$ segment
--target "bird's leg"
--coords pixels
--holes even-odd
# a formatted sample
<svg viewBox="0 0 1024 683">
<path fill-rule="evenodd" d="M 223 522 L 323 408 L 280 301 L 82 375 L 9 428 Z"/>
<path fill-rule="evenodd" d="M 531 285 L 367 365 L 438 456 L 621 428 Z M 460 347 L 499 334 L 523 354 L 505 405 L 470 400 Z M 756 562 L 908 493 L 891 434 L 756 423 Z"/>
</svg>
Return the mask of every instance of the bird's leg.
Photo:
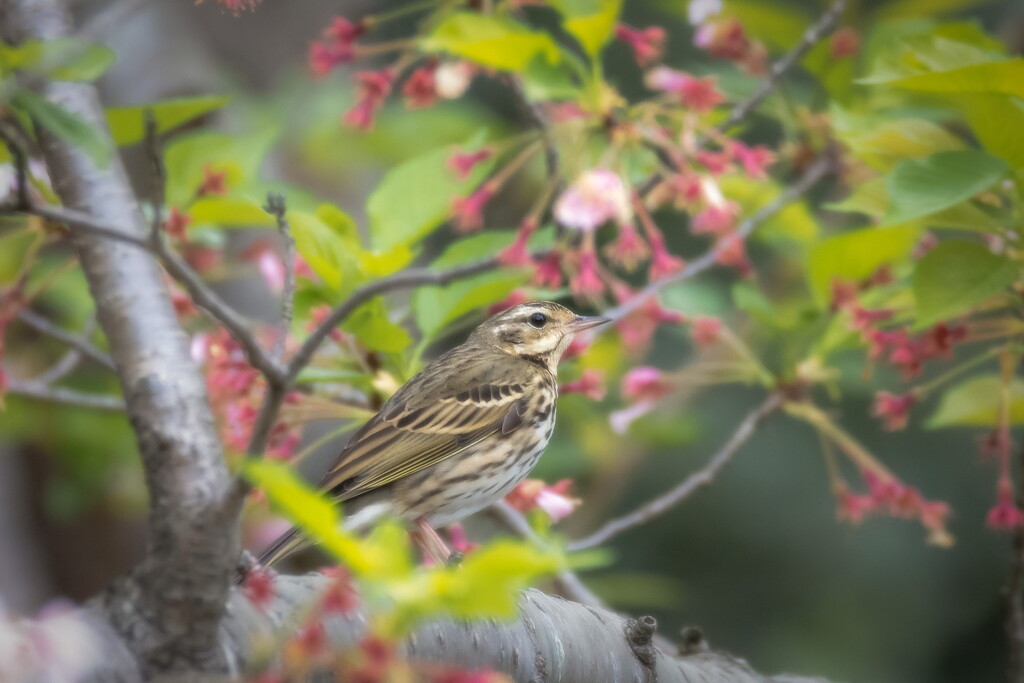
<svg viewBox="0 0 1024 683">
<path fill-rule="evenodd" d="M 430 525 L 422 516 L 415 521 L 417 531 L 413 535 L 421 549 L 433 562 L 439 566 L 449 563 L 456 554 L 448 546 L 439 534 Z"/>
</svg>

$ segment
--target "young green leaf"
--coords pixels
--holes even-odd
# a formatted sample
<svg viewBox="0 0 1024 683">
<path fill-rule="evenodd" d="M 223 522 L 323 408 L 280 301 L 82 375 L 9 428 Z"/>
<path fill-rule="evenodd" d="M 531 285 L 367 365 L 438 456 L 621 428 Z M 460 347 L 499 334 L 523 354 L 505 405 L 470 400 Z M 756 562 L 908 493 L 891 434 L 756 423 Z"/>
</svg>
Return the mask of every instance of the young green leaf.
<svg viewBox="0 0 1024 683">
<path fill-rule="evenodd" d="M 457 12 L 450 15 L 443 21 L 421 42 L 420 47 L 428 51 L 449 53 L 491 68 L 508 71 L 521 72 L 534 57 L 540 55 L 552 63 L 559 61 L 560 55 L 558 44 L 546 33 L 536 31 L 509 17 L 466 12 Z"/>
<path fill-rule="evenodd" d="M 925 424 L 929 429 L 960 426 L 977 427 L 990 427 L 997 422 L 1003 386 L 1001 378 L 995 374 L 971 377 L 947 389 L 944 393 L 938 406 Z M 1024 380 L 1015 377 L 1010 386 L 1010 418 L 1012 424 L 1024 424 Z"/>
<path fill-rule="evenodd" d="M 923 229 L 915 224 L 880 228 L 868 228 L 840 234 L 822 241 L 811 250 L 809 262 L 808 277 L 812 292 L 818 304 L 825 304 L 828 300 L 833 280 L 857 282 L 867 278 L 881 266 L 909 256 Z"/>
<path fill-rule="evenodd" d="M 890 207 L 885 219 L 886 224 L 903 223 L 954 206 L 992 187 L 1006 175 L 1009 169 L 1004 161 L 979 150 L 959 150 L 940 152 L 921 159 L 905 159 L 886 177 L 886 187 L 890 200 Z"/>
<path fill-rule="evenodd" d="M 590 57 L 596 57 L 608 41 L 612 38 L 622 5 L 622 0 L 552 0 L 551 5 L 563 14 L 563 24 L 567 32 L 574 36 Z"/>
<path fill-rule="evenodd" d="M 917 327 L 924 327 L 966 312 L 989 297 L 1002 291 L 1017 279 L 1018 266 L 1007 258 L 994 254 L 979 243 L 951 239 L 940 244 L 926 254 L 917 265 L 913 277 L 913 292 L 917 307 Z"/>
<path fill-rule="evenodd" d="M 112 152 L 109 140 L 100 129 L 69 111 L 26 89 L 21 88 L 17 90 L 11 100 L 11 104 L 28 115 L 46 130 L 81 149 L 98 165 L 105 166 Z"/>
<path fill-rule="evenodd" d="M 455 149 L 446 146 L 413 158 L 397 166 L 387 174 L 368 199 L 366 209 L 370 222 L 371 244 L 376 251 L 387 251 L 396 246 L 416 244 L 450 216 L 452 204 L 455 199 L 467 195 L 493 169 L 493 160 L 489 159 L 479 163 L 465 180 L 460 179 L 446 164 Z M 482 141 L 483 135 L 477 135 L 464 147 L 467 151 L 476 149 Z"/>
<path fill-rule="evenodd" d="M 221 108 L 227 104 L 231 98 L 227 96 L 204 95 L 198 96 L 175 98 L 132 107 L 112 108 L 106 110 L 107 120 L 115 143 L 119 146 L 127 146 L 141 141 L 145 135 L 145 119 L 147 111 L 151 111 L 159 134 L 178 127 L 196 118 Z"/>
</svg>

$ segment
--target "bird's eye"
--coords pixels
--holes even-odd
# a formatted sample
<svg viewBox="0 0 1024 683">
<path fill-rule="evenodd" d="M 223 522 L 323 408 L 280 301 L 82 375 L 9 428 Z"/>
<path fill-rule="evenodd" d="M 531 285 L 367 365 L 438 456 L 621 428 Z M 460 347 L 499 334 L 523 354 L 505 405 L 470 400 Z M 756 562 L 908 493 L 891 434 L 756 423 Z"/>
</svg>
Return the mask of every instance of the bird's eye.
<svg viewBox="0 0 1024 683">
<path fill-rule="evenodd" d="M 544 326 L 547 322 L 547 318 L 544 314 L 540 313 L 534 313 L 529 317 L 528 321 L 532 326 L 536 328 L 540 328 Z"/>
</svg>

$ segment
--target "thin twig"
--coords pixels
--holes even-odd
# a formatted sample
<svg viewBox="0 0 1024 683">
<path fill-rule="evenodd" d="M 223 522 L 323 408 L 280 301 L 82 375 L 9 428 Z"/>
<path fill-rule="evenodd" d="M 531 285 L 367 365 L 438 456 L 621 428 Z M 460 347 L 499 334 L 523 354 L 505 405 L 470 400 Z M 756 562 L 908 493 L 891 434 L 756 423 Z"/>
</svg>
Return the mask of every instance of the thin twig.
<svg viewBox="0 0 1024 683">
<path fill-rule="evenodd" d="M 408 269 L 359 287 L 343 302 L 331 311 L 305 341 L 287 365 L 287 376 L 291 381 L 308 364 L 316 351 L 332 331 L 361 306 L 376 296 L 393 291 L 427 285 L 443 286 L 457 280 L 493 270 L 501 265 L 496 256 L 478 262 L 442 271 L 434 271 L 427 269 Z"/>
<path fill-rule="evenodd" d="M 486 511 L 497 521 L 517 536 L 538 544 L 542 543 L 533 530 L 523 515 L 504 500 L 500 500 Z M 562 570 L 556 574 L 554 581 L 560 594 L 569 599 L 582 604 L 600 607 L 605 607 L 604 602 L 584 585 L 576 574 L 568 570 Z"/>
<path fill-rule="evenodd" d="M 278 230 L 284 242 L 284 257 L 285 279 L 282 294 L 282 308 L 280 329 L 272 351 L 273 355 L 278 361 L 282 360 L 286 338 L 292 324 L 295 291 L 296 287 L 295 262 L 296 258 L 296 243 L 286 216 L 287 210 L 285 196 L 279 193 L 268 193 L 267 200 L 264 210 L 275 217 Z"/>
<path fill-rule="evenodd" d="M 69 374 L 78 366 L 82 359 L 84 354 L 78 348 L 71 348 L 48 369 L 36 377 L 35 381 L 39 382 L 46 385 L 52 385 L 65 377 Z M 91 317 L 87 322 L 84 330 L 81 335 L 83 339 L 87 339 L 93 333 L 96 323 L 96 317 Z"/>
<path fill-rule="evenodd" d="M 111 357 L 88 341 L 87 336 L 73 333 L 58 327 L 44 317 L 25 309 L 19 312 L 17 316 L 19 320 L 40 333 L 50 336 L 80 352 L 84 356 L 109 369 L 113 370 L 115 366 Z"/>
<path fill-rule="evenodd" d="M 741 239 L 746 239 L 762 224 L 805 193 L 834 168 L 834 162 L 829 154 L 824 154 L 808 167 L 796 182 L 790 185 L 772 201 L 755 212 L 741 222 L 733 234 Z M 650 298 L 666 286 L 687 280 L 711 268 L 716 264 L 720 247 L 716 246 L 698 258 L 689 262 L 683 270 L 650 283 L 624 303 L 603 312 L 605 316 L 618 320 L 638 309 Z"/>
<path fill-rule="evenodd" d="M 1024 528 L 1018 526 L 1013 533 L 1012 552 L 1009 575 L 1005 587 L 1005 597 L 1007 608 L 1004 624 L 1008 642 L 1009 656 L 1007 679 L 1008 683 L 1021 683 L 1024 679 Z M 1018 477 L 1017 506 L 1024 504 L 1024 477 Z M 1024 472 L 1024 450 L 1020 452 L 1021 471 Z"/>
<path fill-rule="evenodd" d="M 100 410 L 121 412 L 125 410 L 124 400 L 119 396 L 91 394 L 61 387 L 53 387 L 34 380 L 24 380 L 10 379 L 7 388 L 8 393 L 51 402 L 80 407 Z"/>
<path fill-rule="evenodd" d="M 150 229 L 150 238 L 155 250 L 159 252 L 162 248 L 160 243 L 163 224 L 162 214 L 166 190 L 166 171 L 162 156 L 156 120 L 152 109 L 147 108 L 144 113 L 145 125 L 145 147 L 151 167 L 152 179 L 152 213 Z"/>
<path fill-rule="evenodd" d="M 726 442 L 702 469 L 692 474 L 666 493 L 646 503 L 629 513 L 609 521 L 589 536 L 569 544 L 569 550 L 579 550 L 597 546 L 624 532 L 647 523 L 666 512 L 702 488 L 711 484 L 720 471 L 730 462 L 737 451 L 755 432 L 765 418 L 779 408 L 784 400 L 780 393 L 772 393 L 743 419 Z"/>
<path fill-rule="evenodd" d="M 243 348 L 250 363 L 268 377 L 279 381 L 284 375 L 284 369 L 262 346 L 244 319 L 213 290 L 207 284 L 184 260 L 177 252 L 165 246 L 161 239 L 157 245 L 152 245 L 148 239 L 124 232 L 119 229 L 95 220 L 86 213 L 63 207 L 33 206 L 22 212 L 38 216 L 50 221 L 63 224 L 73 229 L 120 241 L 154 253 L 161 258 L 167 272 L 183 286 L 195 303 L 216 321 L 225 327 L 231 335 Z"/>
<path fill-rule="evenodd" d="M 838 0 L 808 27 L 797 45 L 771 65 L 768 75 L 764 78 L 755 93 L 733 106 L 728 115 L 716 128 L 720 132 L 726 132 L 744 120 L 764 100 L 776 89 L 782 76 L 797 63 L 819 42 L 828 36 L 835 28 L 849 0 Z M 645 198 L 663 179 L 663 173 L 655 171 L 637 187 L 638 194 Z"/>
<path fill-rule="evenodd" d="M 814 46 L 833 32 L 846 7 L 848 0 L 836 0 L 804 33 L 799 43 L 778 60 L 773 63 L 757 90 L 749 97 L 733 107 L 728 117 L 717 126 L 720 131 L 726 131 L 745 119 L 751 112 L 775 90 L 782 75 L 801 60 Z"/>
<path fill-rule="evenodd" d="M 15 210 L 22 210 L 30 205 L 28 174 L 28 155 L 26 146 L 23 141 L 18 139 L 19 134 L 12 130 L 10 122 L 0 119 L 0 140 L 3 140 L 11 155 L 16 175 Z"/>
</svg>

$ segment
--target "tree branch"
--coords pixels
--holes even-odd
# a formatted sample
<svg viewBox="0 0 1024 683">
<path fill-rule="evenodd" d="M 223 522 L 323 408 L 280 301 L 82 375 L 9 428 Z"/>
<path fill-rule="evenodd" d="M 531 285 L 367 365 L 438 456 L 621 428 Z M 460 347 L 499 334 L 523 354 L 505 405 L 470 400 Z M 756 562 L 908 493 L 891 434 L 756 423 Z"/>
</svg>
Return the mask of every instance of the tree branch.
<svg viewBox="0 0 1024 683">
<path fill-rule="evenodd" d="M 427 285 L 443 286 L 457 280 L 489 271 L 500 266 L 499 260 L 496 257 L 444 271 L 434 271 L 427 269 L 408 269 L 359 287 L 343 302 L 336 307 L 332 311 L 309 336 L 289 362 L 287 368 L 287 376 L 291 381 L 308 364 L 319 347 L 333 330 L 365 303 L 376 296 L 393 291 Z"/>
<path fill-rule="evenodd" d="M 37 132 L 40 148 L 57 192 L 67 209 L 36 213 L 77 226 L 99 226 L 100 230 L 72 230 L 72 240 L 97 307 L 99 320 L 109 343 L 142 459 L 150 496 L 149 536 L 145 558 L 131 573 L 115 581 L 103 595 L 103 608 L 146 676 L 175 671 L 219 672 L 225 669 L 224 653 L 217 643 L 218 629 L 228 597 L 239 547 L 239 508 L 230 497 L 232 478 L 226 467 L 201 376 L 191 358 L 186 337 L 179 324 L 164 284 L 160 267 L 152 255 L 125 243 L 147 247 L 147 226 L 133 196 L 123 165 L 115 154 L 101 168 L 86 153 L 40 126 Z M 55 39 L 70 35 L 70 20 L 60 0 L 10 0 L 0 5 L 0 24 L 8 42 Z M 42 96 L 103 132 L 106 128 L 104 113 L 92 85 L 70 82 L 39 83 Z"/>
<path fill-rule="evenodd" d="M 65 405 L 108 411 L 121 412 L 125 411 L 125 403 L 121 397 L 109 395 L 92 394 L 62 387 L 53 387 L 42 381 L 9 379 L 7 389 L 8 393 Z"/>
<path fill-rule="evenodd" d="M 569 544 L 569 550 L 579 550 L 601 545 L 619 534 L 647 523 L 666 512 L 691 496 L 697 491 L 711 484 L 720 471 L 730 462 L 735 454 L 755 432 L 766 417 L 776 411 L 783 403 L 783 395 L 773 392 L 768 398 L 746 416 L 719 451 L 715 453 L 703 468 L 689 476 L 672 489 L 627 514 L 609 521 L 589 536 Z"/>
<path fill-rule="evenodd" d="M 521 595 L 518 618 L 507 621 L 488 620 L 458 621 L 441 619 L 423 624 L 400 645 L 400 654 L 416 662 L 436 662 L 469 669 L 485 668 L 504 673 L 513 680 L 551 683 L 640 682 L 677 683 L 825 683 L 821 680 L 788 675 L 766 676 L 753 671 L 745 662 L 718 652 L 693 647 L 688 655 L 674 656 L 651 642 L 656 624 L 652 618 L 628 619 L 602 609 L 571 602 L 530 589 Z M 332 579 L 319 574 L 275 577 L 273 602 L 261 610 L 236 591 L 232 596 L 215 645 L 227 655 L 234 678 L 256 677 L 266 665 L 267 644 L 289 641 L 320 602 Z M 112 634 L 101 615 L 83 611 L 87 625 L 106 650 L 88 681 L 135 681 L 139 675 L 126 648 Z M 326 617 L 323 622 L 329 650 L 338 654 L 352 651 L 367 634 L 368 615 L 358 609 L 345 615 Z M 336 680 L 329 671 L 321 679 Z"/>
<path fill-rule="evenodd" d="M 817 44 L 834 31 L 846 7 L 848 0 L 836 0 L 804 33 L 799 43 L 782 57 L 772 64 L 766 77 L 762 79 L 759 87 L 751 96 L 734 106 L 725 120 L 718 125 L 719 131 L 726 131 L 742 121 L 777 88 L 781 76 L 801 60 Z"/>
<path fill-rule="evenodd" d="M 36 331 L 51 337 L 71 347 L 87 358 L 109 369 L 114 369 L 114 363 L 109 355 L 96 347 L 84 336 L 69 332 L 55 325 L 45 318 L 24 308 L 18 314 L 18 319 Z"/>
<path fill-rule="evenodd" d="M 815 160 L 794 183 L 790 185 L 774 199 L 741 222 L 733 234 L 744 240 L 752 234 L 758 227 L 808 191 L 821 179 L 834 170 L 835 162 L 828 153 Z M 666 286 L 690 279 L 714 266 L 717 262 L 719 247 L 713 246 L 710 250 L 698 258 L 689 262 L 683 270 L 650 283 L 628 300 L 617 306 L 604 311 L 603 315 L 619 320 L 638 309 L 650 298 Z"/>
<path fill-rule="evenodd" d="M 296 254 L 296 243 L 286 216 L 287 210 L 285 196 L 279 193 L 268 193 L 267 200 L 264 210 L 275 217 L 277 227 L 285 246 L 285 253 L 283 258 L 285 273 L 285 280 L 282 293 L 282 306 L 280 328 L 273 350 L 273 357 L 280 362 L 284 349 L 286 340 L 293 318 L 294 298 L 296 286 L 295 266 Z"/>
<path fill-rule="evenodd" d="M 726 132 L 743 121 L 762 102 L 777 88 L 782 76 L 802 59 L 816 44 L 828 36 L 835 28 L 849 0 L 838 0 L 827 10 L 807 29 L 796 46 L 772 64 L 768 74 L 754 94 L 733 106 L 725 120 L 716 127 L 719 132 Z M 662 173 L 655 172 L 638 186 L 637 190 L 641 197 L 646 197 L 663 179 Z"/>
</svg>

